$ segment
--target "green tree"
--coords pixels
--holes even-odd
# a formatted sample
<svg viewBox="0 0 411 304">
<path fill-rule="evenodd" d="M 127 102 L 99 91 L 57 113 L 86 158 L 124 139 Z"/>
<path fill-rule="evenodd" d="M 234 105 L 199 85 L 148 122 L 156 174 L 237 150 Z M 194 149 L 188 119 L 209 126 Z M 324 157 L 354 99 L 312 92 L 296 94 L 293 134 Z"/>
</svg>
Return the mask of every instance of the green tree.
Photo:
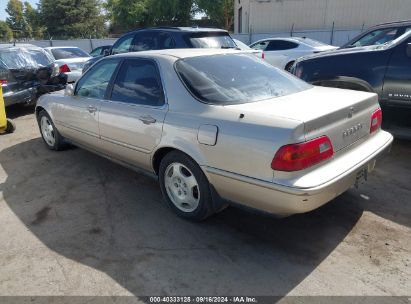
<svg viewBox="0 0 411 304">
<path fill-rule="evenodd" d="M 190 25 L 191 20 L 194 14 L 194 10 L 195 6 L 194 0 L 170 0 L 166 1 L 160 0 L 151 0 L 149 8 L 150 12 L 150 15 L 154 17 L 155 24 L 165 24 L 181 26 L 186 26 Z"/>
<path fill-rule="evenodd" d="M 189 25 L 194 14 L 196 5 L 194 0 L 112 0 L 108 0 L 105 6 L 110 20 L 112 29 L 116 32 L 118 32 L 144 26 L 165 25 L 185 26 Z"/>
<path fill-rule="evenodd" d="M 28 28 L 30 29 L 31 33 L 31 37 L 33 37 L 37 39 L 39 39 L 43 38 L 44 34 L 45 28 L 41 23 L 40 16 L 39 12 L 31 6 L 29 2 L 24 2 L 24 9 L 23 14 Z"/>
<path fill-rule="evenodd" d="M 13 33 L 9 26 L 8 25 L 5 21 L 0 21 L 0 40 L 3 41 L 7 41 L 7 42 L 12 40 L 13 38 Z"/>
<path fill-rule="evenodd" d="M 9 16 L 6 18 L 6 22 L 11 29 L 14 33 L 14 38 L 22 38 L 31 36 L 31 30 L 28 26 L 26 21 L 24 17 L 23 8 L 23 3 L 19 0 L 9 0 L 9 1 L 5 10 Z"/>
<path fill-rule="evenodd" d="M 231 30 L 234 23 L 234 0 L 212 0 L 214 1 L 206 0 L 196 0 L 199 9 L 204 11 L 208 16 L 212 20 L 216 22 L 220 26 L 227 30 Z"/>
<path fill-rule="evenodd" d="M 55 38 L 75 38 L 102 37 L 105 33 L 105 17 L 102 12 L 102 5 L 100 0 L 40 0 L 39 11 L 43 26 L 44 25 L 49 36 Z"/>
</svg>

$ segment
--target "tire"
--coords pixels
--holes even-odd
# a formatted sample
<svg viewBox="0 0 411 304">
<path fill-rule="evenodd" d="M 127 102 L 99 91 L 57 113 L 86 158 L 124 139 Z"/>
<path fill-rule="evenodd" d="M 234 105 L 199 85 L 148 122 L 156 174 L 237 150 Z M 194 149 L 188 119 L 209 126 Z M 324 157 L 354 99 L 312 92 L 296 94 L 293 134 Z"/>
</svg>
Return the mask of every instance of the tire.
<svg viewBox="0 0 411 304">
<path fill-rule="evenodd" d="M 294 63 L 294 61 L 289 62 L 285 67 L 285 70 L 288 72 L 290 72 L 292 67 Z"/>
<path fill-rule="evenodd" d="M 64 139 L 60 134 L 56 128 L 52 120 L 46 111 L 42 110 L 38 113 L 37 119 L 41 135 L 46 146 L 51 150 L 60 151 L 58 150 L 63 150 L 66 146 Z"/>
<path fill-rule="evenodd" d="M 196 162 L 185 154 L 177 151 L 172 151 L 164 156 L 160 163 L 159 174 L 159 180 L 162 193 L 168 206 L 179 216 L 186 219 L 197 222 L 205 219 L 209 216 L 214 213 L 212 206 L 212 197 L 208 180 Z"/>
<path fill-rule="evenodd" d="M 7 119 L 7 125 L 5 131 L 7 133 L 12 133 L 14 132 L 16 128 L 15 124 L 11 119 Z"/>
</svg>

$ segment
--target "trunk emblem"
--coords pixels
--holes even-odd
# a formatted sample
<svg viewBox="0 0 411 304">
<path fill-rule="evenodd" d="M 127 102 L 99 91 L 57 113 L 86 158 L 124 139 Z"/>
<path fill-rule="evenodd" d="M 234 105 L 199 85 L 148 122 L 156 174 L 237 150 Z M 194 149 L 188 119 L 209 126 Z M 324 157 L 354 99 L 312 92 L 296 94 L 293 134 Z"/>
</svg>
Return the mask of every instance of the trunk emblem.
<svg viewBox="0 0 411 304">
<path fill-rule="evenodd" d="M 361 123 L 359 124 L 358 124 L 354 126 L 343 131 L 343 138 L 345 138 L 349 136 L 353 135 L 357 133 L 363 128 L 363 124 Z"/>
<path fill-rule="evenodd" d="M 350 107 L 348 115 L 348 118 L 352 118 L 352 117 L 354 113 L 354 107 Z"/>
</svg>

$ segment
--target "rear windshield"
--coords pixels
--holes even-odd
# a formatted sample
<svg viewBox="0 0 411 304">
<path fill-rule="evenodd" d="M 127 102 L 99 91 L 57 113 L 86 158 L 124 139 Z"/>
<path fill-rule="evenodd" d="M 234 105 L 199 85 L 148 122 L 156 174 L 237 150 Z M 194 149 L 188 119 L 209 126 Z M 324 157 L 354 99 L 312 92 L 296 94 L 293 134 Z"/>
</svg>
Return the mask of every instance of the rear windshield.
<svg viewBox="0 0 411 304">
<path fill-rule="evenodd" d="M 51 49 L 51 51 L 53 55 L 56 60 L 63 59 L 73 58 L 86 57 L 90 57 L 90 55 L 86 53 L 86 52 L 79 48 L 59 48 L 57 49 Z"/>
<path fill-rule="evenodd" d="M 328 45 L 324 43 L 319 41 L 308 38 L 302 38 L 298 39 L 298 40 L 310 46 L 317 47 L 325 46 Z"/>
<path fill-rule="evenodd" d="M 21 48 L 11 48 L 4 50 L 0 50 L 0 60 L 2 64 L 11 69 L 32 68 L 44 67 L 52 63 L 52 59 L 42 50 Z"/>
<path fill-rule="evenodd" d="M 276 97 L 287 95 L 311 88 L 311 85 L 308 84 L 288 73 L 270 65 L 250 54 L 231 54 L 227 55 L 219 55 L 195 57 L 181 59 L 176 62 L 176 70 L 183 82 L 191 93 L 201 101 L 212 104 L 224 105 L 253 102 Z"/>
<path fill-rule="evenodd" d="M 186 37 L 190 41 L 187 41 L 190 46 L 194 48 L 235 48 L 237 47 L 233 40 L 227 33 L 223 32 L 202 32 L 198 33 L 193 33 Z"/>
</svg>

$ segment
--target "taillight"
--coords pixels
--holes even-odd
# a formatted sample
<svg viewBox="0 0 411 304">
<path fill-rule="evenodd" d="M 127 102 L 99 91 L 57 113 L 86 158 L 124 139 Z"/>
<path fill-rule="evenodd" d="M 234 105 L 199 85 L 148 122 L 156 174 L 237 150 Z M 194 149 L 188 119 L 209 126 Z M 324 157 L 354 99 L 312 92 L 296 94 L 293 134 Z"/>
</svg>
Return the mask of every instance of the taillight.
<svg viewBox="0 0 411 304">
<path fill-rule="evenodd" d="M 65 64 L 61 66 L 60 65 L 59 69 L 61 73 L 65 73 L 70 72 L 70 69 L 67 64 Z"/>
<path fill-rule="evenodd" d="M 6 85 L 7 85 L 8 81 L 5 79 L 0 79 L 0 84 L 1 86 Z"/>
<path fill-rule="evenodd" d="M 381 127 L 382 121 L 382 111 L 380 107 L 379 109 L 378 109 L 372 114 L 371 119 L 370 133 L 372 133 L 379 129 Z"/>
<path fill-rule="evenodd" d="M 263 50 L 261 57 L 262 56 L 263 61 L 265 59 L 265 55 Z"/>
<path fill-rule="evenodd" d="M 275 155 L 270 166 L 273 170 L 284 171 L 288 172 L 301 170 L 310 167 L 323 161 L 333 156 L 334 153 L 332 144 L 330 140 L 326 135 L 303 143 L 286 145 L 280 148 Z"/>
</svg>

